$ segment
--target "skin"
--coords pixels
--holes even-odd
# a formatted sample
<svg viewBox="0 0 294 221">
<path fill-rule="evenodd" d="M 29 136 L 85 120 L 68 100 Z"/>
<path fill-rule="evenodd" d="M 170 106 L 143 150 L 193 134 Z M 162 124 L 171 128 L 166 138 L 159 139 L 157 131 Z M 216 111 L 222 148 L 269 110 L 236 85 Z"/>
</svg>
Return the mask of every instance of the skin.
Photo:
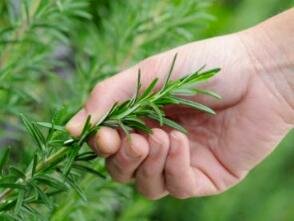
<svg viewBox="0 0 294 221">
<path fill-rule="evenodd" d="M 138 68 L 142 70 L 142 82 L 145 87 L 156 77 L 162 80 L 168 71 L 174 54 L 178 52 L 178 57 L 172 77 L 175 79 L 196 70 L 205 63 L 208 68 L 221 67 L 221 72 L 214 78 L 200 87 L 214 91 L 223 96 L 221 101 L 205 96 L 198 96 L 191 98 L 211 107 L 218 113 L 214 117 L 182 107 L 173 107 L 166 109 L 166 114 L 174 118 L 188 130 L 188 135 L 166 128 L 162 128 L 152 123 L 153 133 L 148 136 L 136 133 L 131 134 L 131 139 L 127 139 L 122 133 L 110 128 L 103 128 L 88 141 L 98 155 L 106 158 L 108 170 L 114 180 L 124 183 L 134 180 L 138 190 L 149 199 L 158 199 L 169 194 L 177 198 L 184 198 L 217 194 L 221 193 L 238 183 L 260 162 L 271 152 L 294 125 L 294 8 L 285 12 L 262 23 L 257 26 L 241 32 L 191 43 L 151 57 L 144 60 L 138 64 L 96 85 L 85 105 L 70 121 L 67 125 L 68 131 L 74 136 L 78 136 L 88 115 L 92 117 L 93 124 L 117 101 L 123 101 L 132 97 L 135 90 Z"/>
</svg>

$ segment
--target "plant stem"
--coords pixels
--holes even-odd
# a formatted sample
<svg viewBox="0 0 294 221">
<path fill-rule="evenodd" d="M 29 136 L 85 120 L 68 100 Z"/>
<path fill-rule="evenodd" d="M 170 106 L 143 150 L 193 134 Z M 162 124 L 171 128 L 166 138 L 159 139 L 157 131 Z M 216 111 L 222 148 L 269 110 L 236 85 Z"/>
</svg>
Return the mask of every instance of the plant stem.
<svg viewBox="0 0 294 221">
<path fill-rule="evenodd" d="M 66 154 L 69 148 L 70 147 L 62 147 L 62 148 L 48 158 L 43 161 L 39 162 L 36 167 L 36 172 L 40 172 L 45 169 L 46 169 L 48 165 L 57 161 L 58 160 L 63 158 Z M 6 188 L 0 195 L 0 202 L 6 198 L 6 197 L 10 195 L 10 193 L 14 190 L 10 188 Z M 27 172 L 24 180 L 31 178 L 31 172 Z M 19 180 L 15 183 L 19 183 L 22 181 L 20 180 Z"/>
<path fill-rule="evenodd" d="M 50 166 L 50 164 L 55 162 L 64 157 L 66 153 L 70 147 L 62 147 L 62 148 L 52 155 L 48 158 L 41 162 L 37 164 L 36 168 L 36 172 L 40 172 L 45 169 L 46 169 L 49 164 Z"/>
<path fill-rule="evenodd" d="M 141 83 L 140 80 L 140 71 L 138 72 L 137 93 L 130 99 L 120 104 L 115 104 L 111 110 L 99 121 L 95 125 L 91 125 L 89 115 L 86 121 L 83 129 L 78 139 L 72 138 L 63 142 L 59 149 L 54 149 L 47 158 L 43 157 L 48 155 L 45 149 L 47 142 L 38 129 L 29 120 L 22 116 L 25 126 L 37 143 L 43 153 L 37 163 L 38 155 L 34 156 L 32 163 L 28 167 L 25 173 L 20 172 L 21 176 L 13 182 L 21 187 L 27 186 L 35 179 L 41 178 L 42 174 L 50 173 L 59 167 L 57 165 L 66 160 L 67 153 L 69 153 L 64 172 L 65 176 L 68 174 L 74 161 L 78 159 L 79 150 L 90 136 L 97 132 L 102 125 L 107 125 L 112 121 L 117 122 L 111 127 L 120 127 L 128 134 L 131 129 L 147 132 L 152 131 L 140 118 L 145 116 L 156 120 L 163 125 L 168 126 L 183 132 L 187 132 L 183 127 L 172 120 L 163 117 L 163 105 L 173 105 L 177 104 L 184 105 L 191 108 L 209 113 L 215 113 L 210 108 L 195 102 L 174 96 L 173 93 L 177 89 L 189 89 L 189 85 L 198 80 L 200 81 L 210 78 L 220 70 L 218 69 L 212 69 L 201 73 L 198 71 L 171 82 L 170 78 L 176 57 L 175 54 L 170 70 L 162 87 L 159 91 L 153 91 L 156 85 L 158 79 L 153 80 L 147 88 L 140 95 L 139 92 Z M 7 198 L 14 189 L 13 185 L 9 185 L 0 195 L 0 202 L 5 203 Z M 44 126 L 54 130 L 54 122 L 49 126 Z M 71 182 L 67 184 L 65 179 L 64 184 L 72 185 Z M 193 93 L 198 93 L 195 89 Z M 148 112 L 141 112 L 144 110 Z M 69 135 L 62 129 L 66 133 L 67 137 Z M 23 191 L 21 193 L 23 197 Z"/>
</svg>

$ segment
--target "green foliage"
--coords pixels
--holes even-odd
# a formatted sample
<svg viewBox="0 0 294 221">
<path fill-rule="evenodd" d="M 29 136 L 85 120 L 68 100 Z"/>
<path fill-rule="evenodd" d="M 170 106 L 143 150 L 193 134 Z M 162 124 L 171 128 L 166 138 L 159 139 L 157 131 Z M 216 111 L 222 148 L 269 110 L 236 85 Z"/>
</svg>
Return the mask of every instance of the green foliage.
<svg viewBox="0 0 294 221">
<path fill-rule="evenodd" d="M 87 18 L 91 17 L 85 10 L 88 2 L 82 1 L 55 1 L 28 0 L 24 1 L 2 1 L 1 22 L 0 49 L 0 89 L 3 95 L 0 100 L 5 104 L 5 108 L 1 108 L 1 113 L 18 113 L 21 108 L 27 108 L 35 103 L 41 103 L 41 91 L 31 89 L 42 83 L 53 74 L 52 69 L 59 66 L 59 61 L 52 57 L 53 52 L 59 44 L 68 43 L 68 39 L 67 35 L 79 17 Z"/>
<path fill-rule="evenodd" d="M 54 1 L 44 0 L 9 0 L 0 2 L 0 145 L 11 146 L 9 159 L 6 149 L 0 159 L 2 170 L 1 180 L 2 200 L 1 219 L 14 220 L 34 220 L 33 214 L 39 214 L 36 219 L 48 220 L 97 220 L 101 219 L 114 220 L 123 214 L 124 208 L 133 207 L 140 208 L 142 200 L 131 199 L 133 194 L 130 187 L 112 183 L 106 173 L 103 160 L 97 159 L 84 143 L 87 137 L 99 127 L 93 128 L 86 124 L 83 135 L 78 139 L 71 139 L 62 126 L 82 104 L 95 83 L 148 56 L 160 51 L 194 39 L 197 35 L 213 17 L 205 13 L 208 3 L 196 0 L 183 1 L 179 0 L 161 1 L 131 1 L 58 0 Z M 138 91 L 134 98 L 123 105 L 118 103 L 104 120 L 104 125 L 125 128 L 127 133 L 132 127 L 146 132 L 150 130 L 140 118 L 148 113 L 143 113 L 143 107 L 147 110 L 149 115 L 161 123 L 184 130 L 181 126 L 165 117 L 161 107 L 167 104 L 181 104 L 212 113 L 212 110 L 198 104 L 177 98 L 177 95 L 203 93 L 212 96 L 210 92 L 204 92 L 182 87 L 185 82 L 178 81 L 165 85 L 167 90 L 156 93 L 152 90 L 157 82 L 156 80 L 142 93 Z M 200 71 L 189 76 L 200 77 L 207 77 L 204 71 Z M 127 104 L 134 112 L 128 113 Z M 43 120 L 37 123 L 32 118 Z M 162 102 L 165 97 L 173 98 Z M 19 113 L 23 113 L 20 120 Z M 53 119 L 45 123 L 46 119 Z M 176 85 L 177 90 L 171 86 Z"/>
<path fill-rule="evenodd" d="M 229 220 L 256 221 L 274 221 L 279 220 L 288 221 L 292 221 L 294 216 L 293 210 L 294 200 L 293 196 L 294 192 L 293 188 L 294 184 L 293 170 L 294 166 L 293 156 L 294 138 L 294 130 L 292 130 L 271 155 L 247 176 L 245 180 L 230 190 L 217 196 L 208 197 L 183 200 L 177 200 L 170 197 L 161 200 L 154 205 L 156 208 L 149 220 L 167 221 L 188 221 L 192 220 L 203 221 L 212 220 L 225 221 Z M 239 31 L 252 26 L 276 14 L 294 6 L 294 0 L 261 0 L 257 1 L 251 0 L 217 0 L 209 10 L 216 18 L 205 31 L 203 38 Z"/>
<path fill-rule="evenodd" d="M 290 221 L 293 219 L 294 215 L 292 208 L 294 201 L 293 197 L 294 191 L 293 187 L 294 183 L 293 170 L 293 157 L 294 131 L 292 131 L 279 146 L 275 152 L 253 171 L 248 176 L 242 183 L 226 192 L 217 196 L 191 199 L 185 200 L 177 200 L 170 197 L 164 199 L 154 204 L 156 209 L 151 220 L 187 221 L 193 220 L 214 220 L 225 221 L 229 220 L 262 221 L 266 220 L 273 221 L 277 220 Z"/>
<path fill-rule="evenodd" d="M 55 126 L 56 119 L 53 118 L 52 123 L 44 123 L 38 124 L 29 120 L 23 115 L 21 115 L 22 120 L 28 132 L 38 147 L 32 160 L 28 167 L 23 171 L 11 166 L 9 171 L 5 173 L 3 170 L 0 180 L 0 188 L 6 188 L 0 195 L 0 211 L 4 212 L 13 210 L 13 215 L 23 219 L 26 213 L 30 213 L 37 216 L 39 213 L 35 210 L 33 205 L 43 204 L 49 209 L 53 207 L 50 197 L 56 194 L 67 190 L 71 188 L 82 198 L 86 198 L 83 194 L 76 180 L 81 177 L 81 174 L 88 173 L 105 179 L 107 176 L 89 166 L 89 160 L 94 160 L 95 153 L 82 151 L 81 150 L 86 140 L 102 126 L 106 126 L 114 128 L 121 128 L 128 134 L 131 130 L 135 130 L 147 133 L 152 131 L 141 118 L 150 118 L 159 122 L 160 124 L 165 125 L 186 133 L 186 129 L 164 115 L 163 107 L 167 105 L 180 105 L 188 107 L 211 114 L 215 114 L 213 110 L 197 102 L 187 100 L 176 96 L 178 90 L 186 90 L 189 95 L 195 95 L 199 93 L 199 90 L 194 90 L 195 84 L 207 80 L 215 75 L 220 69 L 204 71 L 200 70 L 176 80 L 172 81 L 170 79 L 176 59 L 175 55 L 170 70 L 160 90 L 154 91 L 158 79 L 153 80 L 145 90 L 141 92 L 140 70 L 138 75 L 137 88 L 133 98 L 122 103 L 115 104 L 107 114 L 103 117 L 93 126 L 90 123 L 90 115 L 87 119 L 81 134 L 78 138 L 72 138 L 59 126 Z M 44 126 L 48 129 L 46 138 L 39 128 L 40 124 Z M 5 151 L 2 162 L 6 159 L 6 153 Z"/>
<path fill-rule="evenodd" d="M 23 173 L 38 176 L 37 164 L 56 152 L 62 141 L 70 139 L 64 132 L 63 126 L 70 117 L 84 102 L 94 84 L 109 76 L 114 74 L 148 56 L 193 40 L 234 31 L 255 24 L 275 12 L 293 5 L 293 0 L 271 0 L 271 5 L 265 0 L 258 1 L 248 0 L 237 1 L 231 0 L 217 1 L 209 11 L 217 17 L 216 21 L 207 11 L 210 1 L 190 0 L 145 1 L 135 0 L 118 0 L 114 1 L 100 0 L 4 0 L 0 2 L 0 151 L 0 165 L 4 175 L 11 174 L 2 186 L 10 187 L 19 176 L 23 181 Z M 293 140 L 291 135 L 281 149 L 240 186 L 219 197 L 184 201 L 164 200 L 155 204 L 143 199 L 133 192 L 132 187 L 113 183 L 106 174 L 103 160 L 96 158 L 84 144 L 73 164 L 69 161 L 62 160 L 61 164 L 71 168 L 68 175 L 74 177 L 74 182 L 64 181 L 65 167 L 55 171 L 51 168 L 45 168 L 55 172 L 46 174 L 65 185 L 49 185 L 48 180 L 37 178 L 33 196 L 38 196 L 50 209 L 40 204 L 34 204 L 30 207 L 22 207 L 27 196 L 24 192 L 18 195 L 9 195 L 16 200 L 9 204 L 6 209 L 11 208 L 11 213 L 1 213 L 0 220 L 19 220 L 13 213 L 20 213 L 25 216 L 20 220 L 35 220 L 30 214 L 38 212 L 42 215 L 41 220 L 69 221 L 74 220 L 129 220 L 204 220 L 230 220 L 234 219 L 251 220 L 292 220 L 294 215 L 291 213 L 293 181 L 290 176 L 293 166 Z M 40 154 L 39 146 L 27 133 L 19 117 L 19 113 L 41 121 L 28 120 L 31 128 L 38 128 L 45 140 L 41 139 L 41 146 L 45 144 L 44 159 Z M 196 92 L 183 89 L 176 91 L 175 95 L 188 95 Z M 43 194 L 44 190 L 35 188 L 40 185 L 53 191 L 48 196 Z M 80 163 L 88 169 L 94 170 L 86 174 L 80 171 Z M 155 113 L 160 116 L 157 106 L 151 105 Z M 56 190 L 63 187 L 67 190 L 61 193 Z M 16 192 L 22 189 L 21 185 L 17 186 Z M 211 92 L 201 91 L 211 96 Z M 74 149 L 71 154 L 75 155 Z"/>
<path fill-rule="evenodd" d="M 215 1 L 215 4 L 210 8 L 210 12 L 217 17 L 210 25 L 205 32 L 205 37 L 207 37 L 229 33 L 236 32 L 253 26 L 276 14 L 277 14 L 293 6 L 294 2 L 293 0 L 261 0 L 257 1 L 253 0 L 222 0 L 220 1 Z"/>
</svg>

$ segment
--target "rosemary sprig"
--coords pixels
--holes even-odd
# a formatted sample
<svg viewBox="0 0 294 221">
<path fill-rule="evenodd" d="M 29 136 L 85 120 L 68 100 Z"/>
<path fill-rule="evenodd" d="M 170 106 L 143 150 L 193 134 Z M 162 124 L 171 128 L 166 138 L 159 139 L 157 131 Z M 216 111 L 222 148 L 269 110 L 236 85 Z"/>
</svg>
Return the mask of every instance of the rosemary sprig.
<svg viewBox="0 0 294 221">
<path fill-rule="evenodd" d="M 137 87 L 133 97 L 129 100 L 122 103 L 116 103 L 101 120 L 94 125 L 90 125 L 90 116 L 88 117 L 81 134 L 78 138 L 73 138 L 69 136 L 64 127 L 56 124 L 57 120 L 53 118 L 52 123 L 42 122 L 33 122 L 29 120 L 23 115 L 21 117 L 27 130 L 36 143 L 38 147 L 37 151 L 28 167 L 23 171 L 15 167 L 5 168 L 4 166 L 8 153 L 7 151 L 0 160 L 1 173 L 0 182 L 0 188 L 5 188 L 0 195 L 0 212 L 12 214 L 17 217 L 24 213 L 28 213 L 39 214 L 32 205 L 43 204 L 52 209 L 52 201 L 50 197 L 69 188 L 73 188 L 83 198 L 82 192 L 76 182 L 77 178 L 81 175 L 80 171 L 86 172 L 105 178 L 105 174 L 90 167 L 89 161 L 95 159 L 96 155 L 92 152 L 87 151 L 85 152 L 81 151 L 83 145 L 91 135 L 97 132 L 101 126 L 106 126 L 114 128 L 120 128 L 124 130 L 126 134 L 133 130 L 150 133 L 151 129 L 145 123 L 143 119 L 148 118 L 157 121 L 160 125 L 164 125 L 178 130 L 184 133 L 187 133 L 186 129 L 176 122 L 168 118 L 165 114 L 163 108 L 167 105 L 181 105 L 210 114 L 216 114 L 213 110 L 206 106 L 197 102 L 189 100 L 183 97 L 201 94 L 219 98 L 219 96 L 210 91 L 195 88 L 195 84 L 209 79 L 219 72 L 218 68 L 205 71 L 202 68 L 195 72 L 176 80 L 170 80 L 176 60 L 175 55 L 170 69 L 160 90 L 155 91 L 155 88 L 158 83 L 158 79 L 154 79 L 142 92 L 141 77 L 141 70 L 138 71 Z M 48 133 L 45 137 L 40 127 L 48 129 Z"/>
</svg>

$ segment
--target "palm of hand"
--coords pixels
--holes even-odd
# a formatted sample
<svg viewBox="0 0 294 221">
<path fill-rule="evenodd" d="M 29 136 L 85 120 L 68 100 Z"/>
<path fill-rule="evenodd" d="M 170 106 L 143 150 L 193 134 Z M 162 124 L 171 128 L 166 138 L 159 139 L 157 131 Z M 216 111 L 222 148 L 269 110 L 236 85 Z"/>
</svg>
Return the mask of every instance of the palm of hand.
<svg viewBox="0 0 294 221">
<path fill-rule="evenodd" d="M 215 79 L 203 87 L 220 93 L 223 98 L 220 102 L 197 97 L 193 99 L 202 101 L 215 109 L 217 113 L 216 116 L 209 116 L 186 109 L 176 108 L 172 108 L 166 113 L 179 121 L 189 132 L 188 136 L 190 145 L 190 164 L 193 170 L 195 177 L 199 180 L 198 185 L 198 191 L 197 195 L 208 195 L 222 192 L 242 180 L 248 172 L 270 153 L 286 133 L 287 128 L 285 123 L 277 108 L 277 98 L 260 76 L 257 76 L 263 74 L 257 72 L 252 61 L 245 50 L 244 46 L 239 40 L 233 41 L 230 39 L 229 43 L 223 42 L 226 48 L 226 53 L 222 55 L 218 54 L 221 59 L 223 70 L 221 74 Z M 238 53 L 234 53 L 234 48 L 238 48 Z M 206 61 L 209 65 L 215 61 Z M 209 53 L 209 47 L 204 50 Z M 230 57 L 232 52 L 235 57 Z M 218 39 L 222 41 L 225 39 Z"/>
<path fill-rule="evenodd" d="M 263 78 L 263 71 L 249 55 L 238 35 L 236 34 L 189 44 L 152 57 L 125 71 L 97 85 L 85 106 L 68 125 L 69 132 L 78 135 L 87 116 L 91 114 L 92 118 L 97 120 L 112 106 L 115 101 L 123 101 L 133 96 L 137 70 L 141 68 L 143 85 L 148 85 L 156 76 L 162 80 L 168 70 L 174 54 L 178 52 L 178 58 L 174 70 L 173 77 L 176 78 L 196 70 L 203 64 L 207 64 L 211 67 L 222 67 L 221 73 L 212 80 L 200 87 L 217 92 L 224 98 L 220 101 L 205 97 L 196 97 L 192 98 L 216 110 L 217 115 L 212 117 L 201 113 L 179 107 L 171 107 L 166 110 L 166 114 L 182 124 L 189 132 L 188 136 L 172 131 L 155 129 L 153 134 L 147 137 L 137 134 L 132 134 L 131 144 L 112 129 L 100 129 L 96 136 L 91 139 L 90 144 L 97 153 L 106 157 L 108 170 L 114 179 L 121 182 L 127 182 L 135 178 L 138 189 L 146 196 L 153 199 L 160 198 L 168 193 L 176 197 L 182 198 L 220 193 L 237 183 L 259 162 L 270 152 L 286 132 L 287 128 L 279 111 L 276 91 L 269 89 L 270 87 Z M 101 93 L 106 94 L 101 97 Z"/>
</svg>

